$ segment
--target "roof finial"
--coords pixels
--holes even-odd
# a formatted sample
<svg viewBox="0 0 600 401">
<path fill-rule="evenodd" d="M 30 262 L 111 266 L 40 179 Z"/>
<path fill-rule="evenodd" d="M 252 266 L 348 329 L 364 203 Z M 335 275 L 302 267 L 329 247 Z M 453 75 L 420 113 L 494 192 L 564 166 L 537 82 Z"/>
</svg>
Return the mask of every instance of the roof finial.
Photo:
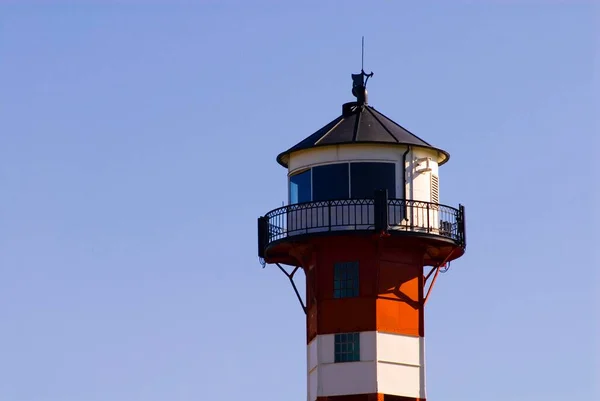
<svg viewBox="0 0 600 401">
<path fill-rule="evenodd" d="M 361 61 L 361 74 L 352 74 L 353 86 L 352 90 L 352 94 L 357 98 L 357 102 L 360 106 L 367 103 L 367 95 L 366 86 L 368 79 L 374 75 L 373 72 L 367 75 L 364 71 L 364 35 L 362 38 Z"/>
</svg>

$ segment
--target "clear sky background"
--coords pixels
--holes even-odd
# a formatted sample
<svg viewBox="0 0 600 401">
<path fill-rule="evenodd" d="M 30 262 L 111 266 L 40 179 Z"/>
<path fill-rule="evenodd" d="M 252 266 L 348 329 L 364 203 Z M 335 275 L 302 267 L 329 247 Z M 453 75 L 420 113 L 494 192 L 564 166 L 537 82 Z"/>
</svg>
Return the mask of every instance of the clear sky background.
<svg viewBox="0 0 600 401">
<path fill-rule="evenodd" d="M 598 266 L 598 130 L 593 77 L 598 68 L 598 9 L 589 2 L 528 1 L 368 2 L 339 2 L 172 2 L 120 2 L 40 3 L 3 2 L 0 11 L 0 401 L 77 401 L 306 400 L 305 319 L 286 278 L 273 265 L 261 270 L 257 256 L 256 218 L 286 201 L 286 171 L 275 162 L 275 156 L 341 114 L 341 104 L 352 99 L 350 74 L 360 71 L 360 37 L 366 35 L 365 69 L 376 73 L 369 83 L 370 104 L 453 157 L 441 170 L 441 201 L 450 205 L 466 204 L 469 243 L 466 255 L 438 280 L 426 312 L 428 399 L 448 401 L 600 400 L 598 388 L 598 297 L 594 295 Z"/>
</svg>

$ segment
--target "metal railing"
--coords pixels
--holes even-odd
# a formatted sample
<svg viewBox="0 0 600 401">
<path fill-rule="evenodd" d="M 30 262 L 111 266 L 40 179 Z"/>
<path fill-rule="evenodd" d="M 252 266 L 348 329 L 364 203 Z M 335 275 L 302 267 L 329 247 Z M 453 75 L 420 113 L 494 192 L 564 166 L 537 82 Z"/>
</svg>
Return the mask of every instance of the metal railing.
<svg viewBox="0 0 600 401">
<path fill-rule="evenodd" d="M 271 211 L 259 219 L 259 252 L 271 243 L 289 237 L 307 234 L 338 231 L 374 230 L 382 228 L 390 232 L 399 231 L 411 232 L 435 235 L 451 239 L 463 247 L 466 247 L 464 209 L 461 204 L 458 209 L 449 206 L 422 201 L 399 199 L 388 199 L 385 194 L 377 199 L 377 193 L 374 199 L 352 199 L 319 201 L 288 205 Z"/>
</svg>

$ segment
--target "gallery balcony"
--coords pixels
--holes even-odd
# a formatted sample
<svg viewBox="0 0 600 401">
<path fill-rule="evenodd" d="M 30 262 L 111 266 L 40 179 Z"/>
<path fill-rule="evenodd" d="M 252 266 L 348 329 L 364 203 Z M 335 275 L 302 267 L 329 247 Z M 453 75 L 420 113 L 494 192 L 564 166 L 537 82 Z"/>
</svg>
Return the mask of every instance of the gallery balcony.
<svg viewBox="0 0 600 401">
<path fill-rule="evenodd" d="M 361 235 L 379 233 L 384 233 L 390 237 L 401 237 L 405 240 L 411 238 L 438 249 L 457 249 L 462 255 L 466 246 L 465 225 L 465 211 L 462 205 L 457 208 L 435 203 L 413 200 L 388 198 L 383 190 L 372 199 L 350 199 L 319 201 L 293 204 L 272 210 L 258 219 L 258 256 L 267 260 L 279 244 L 305 242 L 315 236 L 340 235 Z"/>
</svg>

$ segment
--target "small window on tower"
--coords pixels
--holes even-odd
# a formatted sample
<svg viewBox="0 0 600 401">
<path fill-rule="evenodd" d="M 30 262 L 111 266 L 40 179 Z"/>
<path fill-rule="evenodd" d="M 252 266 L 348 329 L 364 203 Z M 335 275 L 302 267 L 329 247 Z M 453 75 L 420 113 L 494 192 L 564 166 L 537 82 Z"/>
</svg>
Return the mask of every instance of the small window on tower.
<svg viewBox="0 0 600 401">
<path fill-rule="evenodd" d="M 335 363 L 346 362 L 360 361 L 360 333 L 345 333 L 341 334 L 335 334 Z"/>
<path fill-rule="evenodd" d="M 357 297 L 359 294 L 359 266 L 358 262 L 342 262 L 340 263 L 335 263 L 334 268 L 334 298 L 338 298 Z"/>
</svg>

